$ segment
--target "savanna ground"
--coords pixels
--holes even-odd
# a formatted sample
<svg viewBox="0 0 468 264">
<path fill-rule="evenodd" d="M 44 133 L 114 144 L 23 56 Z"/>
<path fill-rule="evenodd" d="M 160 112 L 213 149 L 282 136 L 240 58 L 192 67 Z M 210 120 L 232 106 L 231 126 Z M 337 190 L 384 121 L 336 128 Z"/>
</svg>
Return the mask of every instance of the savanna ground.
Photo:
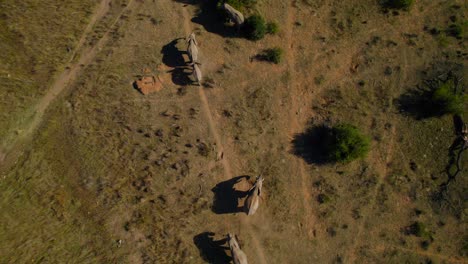
<svg viewBox="0 0 468 264">
<path fill-rule="evenodd" d="M 441 196 L 441 187 L 448 179 L 449 147 L 455 139 L 452 116 L 417 118 L 401 106 L 404 96 L 428 80 L 452 71 L 466 77 L 466 43 L 445 33 L 450 24 L 466 22 L 466 3 L 462 1 L 416 1 L 409 11 L 385 12 L 375 0 L 260 1 L 245 14 L 257 12 L 280 25 L 280 32 L 255 43 L 236 36 L 235 29 L 224 26 L 210 10 L 201 8 L 195 1 L 147 0 L 67 1 L 66 5 L 53 1 L 4 1 L 0 2 L 1 65 L 0 168 L 0 256 L 0 263 L 196 263 L 230 261 L 223 249 L 215 246 L 229 231 L 237 234 L 251 263 L 466 263 L 468 244 L 466 226 L 466 169 L 462 171 Z M 311 150 L 321 140 L 307 132 L 318 126 L 343 122 L 354 124 L 373 140 L 371 151 L 365 159 L 345 164 L 326 164 Z M 259 173 L 265 177 L 263 201 L 257 213 L 249 218 L 225 198 L 238 176 L 250 176 L 250 183 Z M 200 47 L 202 67 L 206 82 L 203 88 L 190 85 L 189 71 L 182 68 L 187 60 L 185 38 L 192 31 L 196 32 Z M 164 80 L 164 90 L 144 97 L 131 84 L 148 69 Z M 285 51 L 283 61 L 277 65 L 250 59 L 263 50 L 277 46 Z M 408 227 L 415 222 L 423 223 L 425 229 L 421 238 L 408 233 Z M 238 177 L 237 190 L 249 189 L 248 177 Z"/>
</svg>

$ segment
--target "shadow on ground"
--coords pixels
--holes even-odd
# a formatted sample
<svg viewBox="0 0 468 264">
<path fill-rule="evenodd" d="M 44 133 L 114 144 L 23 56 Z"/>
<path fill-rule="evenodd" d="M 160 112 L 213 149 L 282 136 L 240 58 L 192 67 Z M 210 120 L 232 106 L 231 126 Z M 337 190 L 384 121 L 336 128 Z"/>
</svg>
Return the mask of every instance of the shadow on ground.
<svg viewBox="0 0 468 264">
<path fill-rule="evenodd" d="M 305 132 L 298 134 L 294 135 L 292 142 L 292 154 L 293 154 L 302 158 L 309 164 L 323 164 L 328 162 L 325 149 L 326 145 L 327 137 L 328 139 L 331 132 L 331 130 L 329 127 L 322 125 L 318 126 L 310 126 Z"/>
<path fill-rule="evenodd" d="M 163 46 L 161 52 L 163 55 L 162 62 L 167 66 L 173 68 L 173 69 L 169 71 L 171 74 L 172 82 L 177 85 L 188 85 L 192 83 L 192 81 L 189 77 L 191 72 L 188 66 L 187 68 L 186 62 L 183 56 L 187 52 L 181 50 L 177 47 L 178 41 L 184 38 L 178 38 Z"/>
<path fill-rule="evenodd" d="M 212 211 L 217 214 L 225 214 L 243 212 L 243 207 L 238 207 L 238 200 L 246 196 L 249 193 L 246 191 L 240 191 L 235 189 L 235 185 L 241 181 L 245 178 L 246 180 L 250 179 L 250 176 L 238 176 L 231 179 L 217 184 L 212 190 L 214 194 L 214 200 L 212 208 Z"/>
<path fill-rule="evenodd" d="M 431 91 L 422 89 L 415 89 L 410 91 L 409 91 L 402 95 L 396 100 L 396 104 L 398 107 L 400 112 L 418 120 L 441 115 L 441 113 L 437 113 L 436 108 L 431 105 L 430 100 L 432 93 Z"/>
<path fill-rule="evenodd" d="M 219 240 L 214 240 L 214 233 L 210 232 L 204 232 L 197 235 L 193 238 L 194 243 L 197 247 L 203 260 L 209 263 L 216 263 L 214 264 L 223 263 L 230 263 L 231 259 L 225 252 L 228 248 L 227 246 L 223 246 L 227 243 L 227 238 Z"/>
<path fill-rule="evenodd" d="M 202 0 L 198 1 L 190 0 L 174 0 L 177 2 L 187 5 L 198 5 L 199 9 L 195 17 L 192 18 L 191 21 L 202 26 L 207 31 L 221 36 L 227 38 L 241 38 L 243 37 L 242 33 L 237 30 L 235 26 L 231 23 L 226 23 L 228 22 L 225 14 L 217 8 L 217 1 L 209 0 Z"/>
</svg>

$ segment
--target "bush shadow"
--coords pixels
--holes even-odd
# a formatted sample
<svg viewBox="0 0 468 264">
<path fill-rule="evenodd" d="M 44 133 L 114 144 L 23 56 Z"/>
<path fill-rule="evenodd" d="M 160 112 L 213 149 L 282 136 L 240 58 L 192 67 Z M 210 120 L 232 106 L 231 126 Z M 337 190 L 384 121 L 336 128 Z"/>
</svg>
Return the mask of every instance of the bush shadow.
<svg viewBox="0 0 468 264">
<path fill-rule="evenodd" d="M 227 243 L 227 238 L 219 240 L 214 240 L 214 232 L 204 232 L 197 235 L 193 238 L 194 244 L 196 245 L 203 260 L 209 263 L 216 263 L 214 264 L 223 263 L 230 263 L 231 259 L 226 253 L 225 250 L 230 249 L 226 246 L 222 246 Z"/>
<path fill-rule="evenodd" d="M 302 158 L 309 164 L 324 164 L 329 162 L 326 153 L 326 146 L 330 136 L 331 132 L 331 128 L 327 126 L 323 125 L 309 126 L 305 132 L 294 135 L 292 142 L 292 154 Z"/>
<path fill-rule="evenodd" d="M 238 200 L 246 196 L 249 193 L 246 191 L 240 191 L 235 189 L 235 185 L 243 179 L 250 179 L 250 176 L 242 175 L 244 176 L 238 176 L 226 181 L 217 184 L 212 190 L 214 194 L 214 200 L 212 208 L 212 211 L 217 214 L 225 214 L 243 212 L 243 207 L 238 207 Z"/>
</svg>

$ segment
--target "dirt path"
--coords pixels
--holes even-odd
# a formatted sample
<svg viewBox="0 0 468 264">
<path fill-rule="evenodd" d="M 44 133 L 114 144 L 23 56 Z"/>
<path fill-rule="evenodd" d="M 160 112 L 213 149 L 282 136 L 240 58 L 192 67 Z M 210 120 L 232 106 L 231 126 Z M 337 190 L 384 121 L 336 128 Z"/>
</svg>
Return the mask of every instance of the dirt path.
<svg viewBox="0 0 468 264">
<path fill-rule="evenodd" d="M 88 35 L 90 34 L 96 23 L 98 21 L 109 11 L 111 0 L 102 0 L 100 4 L 93 14 L 90 19 L 90 21 L 82 35 L 78 43 L 73 51 L 72 55 L 68 63 L 71 63 L 75 58 L 75 57 L 84 44 Z"/>
<path fill-rule="evenodd" d="M 377 200 L 378 193 L 386 178 L 388 173 L 388 165 L 392 160 L 395 147 L 396 130 L 395 126 L 395 122 L 392 121 L 394 120 L 390 118 L 386 120 L 393 125 L 388 135 L 389 140 L 387 146 L 387 151 L 385 155 L 381 160 L 376 162 L 376 171 L 380 173 L 375 188 L 373 189 L 371 197 L 368 204 L 369 212 L 365 215 L 364 215 L 360 225 L 359 226 L 353 242 L 348 252 L 349 253 L 344 256 L 348 263 L 354 263 L 356 258 L 355 252 L 359 247 L 366 239 L 366 237 L 362 235 L 363 228 L 367 221 Z M 395 86 L 398 90 L 406 79 L 406 70 L 408 65 L 406 51 L 402 49 L 403 57 L 402 74 L 398 80 L 394 82 Z"/>
<path fill-rule="evenodd" d="M 221 160 L 224 171 L 224 179 L 226 180 L 230 179 L 234 177 L 229 160 L 229 154 L 226 154 L 223 145 L 222 141 L 212 114 L 208 100 L 203 87 L 199 87 L 199 94 L 202 105 L 203 111 L 207 119 L 209 128 L 214 138 L 217 148 L 217 152 L 218 154 L 222 153 L 222 157 Z M 268 263 L 265 256 L 263 248 L 254 231 L 253 230 L 251 225 L 246 217 L 240 217 L 240 223 L 244 231 L 249 234 L 252 239 L 257 255 L 257 262 L 264 264 Z M 187 36 L 193 31 L 190 24 L 190 16 L 185 6 L 184 8 L 183 6 L 182 11 L 184 19 L 184 29 Z"/>
<path fill-rule="evenodd" d="M 289 125 L 289 138 L 292 139 L 295 133 L 298 133 L 302 128 L 298 119 L 298 113 L 300 108 L 300 104 L 299 100 L 303 100 L 303 96 L 301 94 L 297 94 L 299 85 L 297 81 L 295 67 L 296 61 L 294 53 L 293 33 L 296 15 L 296 9 L 294 6 L 294 1 L 291 1 L 288 7 L 287 16 L 287 24 L 286 33 L 287 45 L 286 54 L 287 68 L 291 76 L 288 89 L 290 92 L 291 103 L 289 115 L 290 124 Z M 299 186 L 302 196 L 302 204 L 304 212 L 303 217 L 303 223 L 309 238 L 313 238 L 315 235 L 314 224 L 315 226 L 315 216 L 310 205 L 312 200 L 312 195 L 308 188 L 308 183 L 305 165 L 303 160 L 297 157 L 291 157 L 296 164 L 297 165 L 293 167 L 298 169 L 291 174 L 300 176 Z"/>
<path fill-rule="evenodd" d="M 91 33 L 94 26 L 108 12 L 109 8 L 110 0 L 102 0 L 100 4 L 92 16 L 73 53 L 68 66 L 55 80 L 47 92 L 39 101 L 34 108 L 34 116 L 31 122 L 26 127 L 13 129 L 13 131 L 22 130 L 23 132 L 19 135 L 7 136 L 6 142 L 2 142 L 2 148 L 0 151 L 0 156 L 4 157 L 0 162 L 1 166 L 15 162 L 22 152 L 23 144 L 26 145 L 25 140 L 27 142 L 41 123 L 45 112 L 53 101 L 72 83 L 85 67 L 91 63 L 97 54 L 104 46 L 108 42 L 110 32 L 120 19 L 120 17 L 133 5 L 133 0 L 129 0 L 128 4 L 116 18 L 100 40 L 94 46 L 84 47 L 86 37 Z M 71 62 L 79 55 L 79 59 L 73 63 Z"/>
</svg>

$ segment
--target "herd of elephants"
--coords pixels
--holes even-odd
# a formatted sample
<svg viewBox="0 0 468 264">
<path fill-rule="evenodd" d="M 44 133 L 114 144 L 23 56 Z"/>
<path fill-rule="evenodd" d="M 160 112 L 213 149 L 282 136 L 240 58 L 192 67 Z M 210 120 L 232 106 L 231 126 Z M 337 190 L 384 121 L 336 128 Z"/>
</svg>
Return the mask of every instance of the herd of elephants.
<svg viewBox="0 0 468 264">
<path fill-rule="evenodd" d="M 262 189 L 262 184 L 264 179 L 262 176 L 258 176 L 253 186 L 248 190 L 246 199 L 244 203 L 244 210 L 247 215 L 252 215 L 255 213 L 259 206 L 260 197 Z M 187 39 L 188 46 L 187 47 L 187 53 L 191 61 L 189 65 L 192 65 L 193 74 L 195 81 L 198 85 L 201 85 L 202 77 L 202 73 L 199 65 L 201 65 L 198 58 L 198 44 L 196 40 L 195 33 L 191 33 Z M 231 253 L 234 264 L 247 264 L 247 256 L 241 249 L 237 240 L 237 236 L 230 233 L 227 236 L 227 240 Z M 225 2 L 222 6 L 229 18 L 236 26 L 239 29 L 244 22 L 244 17 L 241 12 L 240 12 Z"/>
</svg>

